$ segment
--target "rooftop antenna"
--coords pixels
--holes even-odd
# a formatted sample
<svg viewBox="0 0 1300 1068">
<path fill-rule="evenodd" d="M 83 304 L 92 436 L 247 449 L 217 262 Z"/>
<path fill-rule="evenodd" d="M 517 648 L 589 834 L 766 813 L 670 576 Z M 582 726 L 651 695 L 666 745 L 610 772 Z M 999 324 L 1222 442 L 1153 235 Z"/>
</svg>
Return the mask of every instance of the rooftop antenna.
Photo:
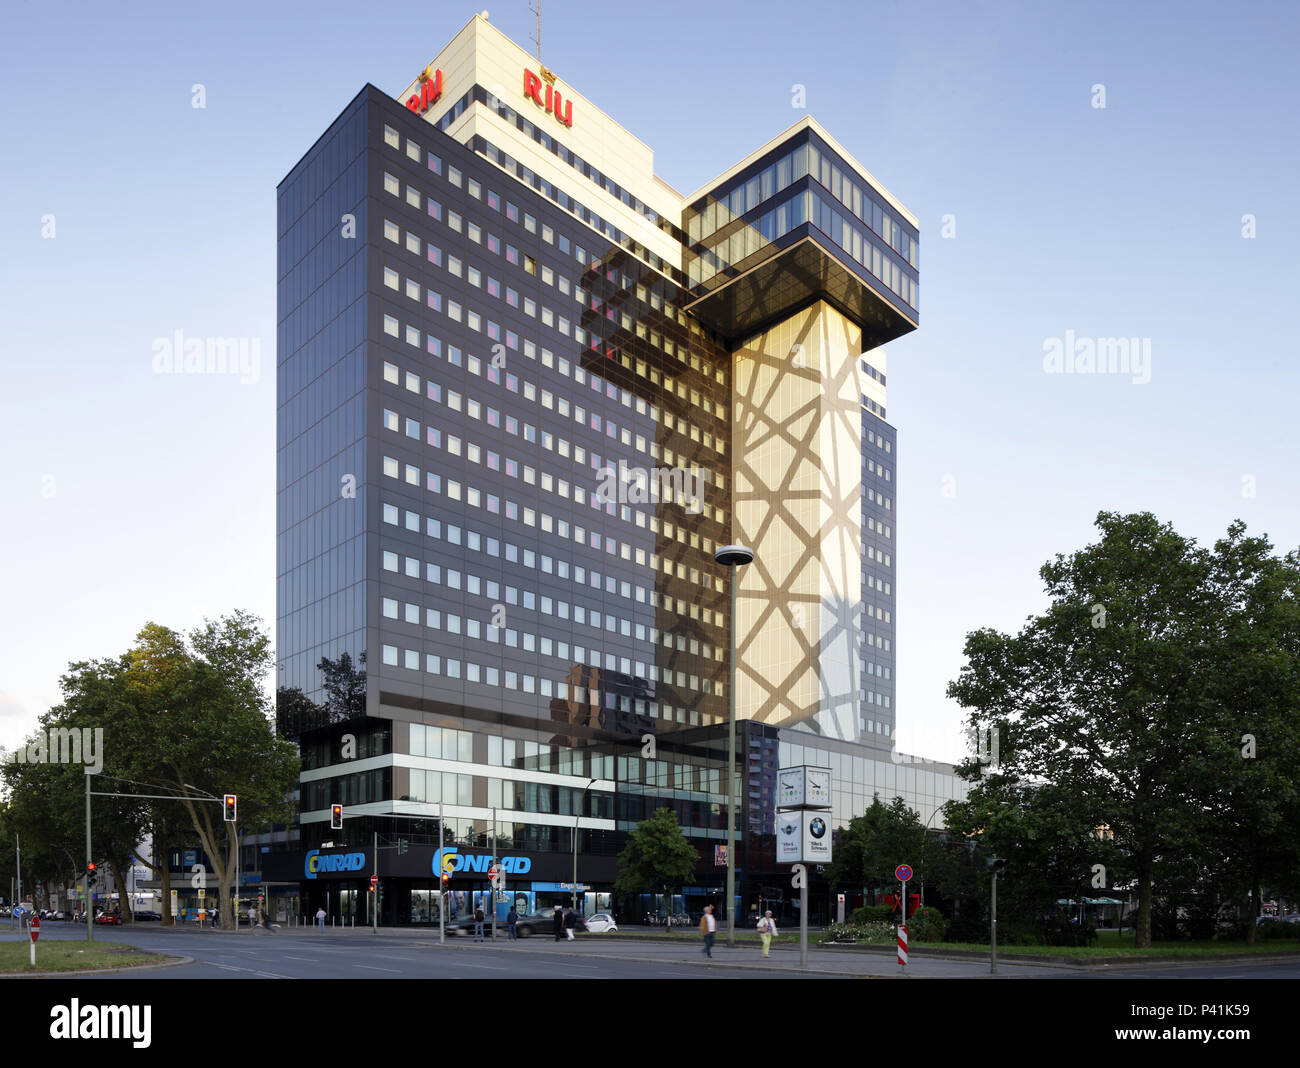
<svg viewBox="0 0 1300 1068">
<path fill-rule="evenodd" d="M 541 43 L 542 37 L 541 22 L 542 14 L 541 10 L 542 6 L 542 0 L 535 0 L 535 6 L 530 2 L 530 10 L 534 12 L 536 16 L 536 27 L 534 39 L 537 49 L 537 57 L 540 65 L 541 59 Z"/>
</svg>

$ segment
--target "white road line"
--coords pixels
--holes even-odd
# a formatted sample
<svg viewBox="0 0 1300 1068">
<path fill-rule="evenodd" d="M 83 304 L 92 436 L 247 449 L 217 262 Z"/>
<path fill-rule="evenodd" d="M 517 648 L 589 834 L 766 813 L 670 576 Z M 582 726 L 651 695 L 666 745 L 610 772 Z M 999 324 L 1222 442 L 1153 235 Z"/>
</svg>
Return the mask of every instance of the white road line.
<svg viewBox="0 0 1300 1068">
<path fill-rule="evenodd" d="M 285 955 L 285 959 L 308 962 L 319 962 L 319 958 L 304 958 Z"/>
<path fill-rule="evenodd" d="M 390 969 L 373 966 L 370 966 L 362 964 L 353 964 L 354 967 L 387 972 L 390 972 L 394 974 L 401 974 L 399 970 Z"/>
</svg>

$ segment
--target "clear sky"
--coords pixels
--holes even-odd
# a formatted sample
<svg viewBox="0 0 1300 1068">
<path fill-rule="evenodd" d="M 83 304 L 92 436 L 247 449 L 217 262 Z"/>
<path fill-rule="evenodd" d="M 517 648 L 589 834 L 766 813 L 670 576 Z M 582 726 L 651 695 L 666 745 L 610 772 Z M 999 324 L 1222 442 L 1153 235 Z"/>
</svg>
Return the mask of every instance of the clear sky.
<svg viewBox="0 0 1300 1068">
<path fill-rule="evenodd" d="M 1296 435 L 1300 136 L 1299 7 L 1288 3 L 776 3 L 609 5 L 545 0 L 544 62 L 655 150 L 657 173 L 683 193 L 696 188 L 797 120 L 794 86 L 804 86 L 807 109 L 921 220 L 921 329 L 888 347 L 889 420 L 898 428 L 898 735 L 903 750 L 955 760 L 965 747 L 944 685 L 959 672 L 964 633 L 981 625 L 1011 630 L 1045 605 L 1037 567 L 1092 540 L 1098 510 L 1148 510 L 1207 543 L 1238 516 L 1281 548 L 1300 546 Z M 366 81 L 397 94 L 477 10 L 457 3 L 372 6 L 323 0 L 309 5 L 60 4 L 7 10 L 0 101 L 0 317 L 4 611 L 0 615 L 0 745 L 12 745 L 53 702 L 67 662 L 121 653 L 148 619 L 183 630 L 240 606 L 275 620 L 275 186 Z M 245 337 L 259 346 L 258 380 L 154 373 L 155 340 L 183 336 Z M 1128 374 L 1046 373 L 1052 339 L 1138 338 L 1151 363 Z M 530 51 L 534 20 L 525 0 L 489 9 L 492 22 Z"/>
</svg>

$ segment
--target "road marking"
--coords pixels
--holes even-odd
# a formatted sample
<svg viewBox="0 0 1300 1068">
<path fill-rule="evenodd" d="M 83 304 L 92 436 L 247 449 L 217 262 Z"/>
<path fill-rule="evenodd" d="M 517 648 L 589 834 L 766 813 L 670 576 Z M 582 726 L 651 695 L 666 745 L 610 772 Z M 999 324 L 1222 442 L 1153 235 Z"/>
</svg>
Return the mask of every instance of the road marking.
<svg viewBox="0 0 1300 1068">
<path fill-rule="evenodd" d="M 285 959 L 308 962 L 319 962 L 319 958 L 304 958 L 285 955 Z"/>
<path fill-rule="evenodd" d="M 488 970 L 508 970 L 506 967 L 481 964 L 474 964 L 466 962 L 457 962 L 458 966 L 474 968 L 480 968 Z"/>
<path fill-rule="evenodd" d="M 397 970 L 366 965 L 362 964 L 355 964 L 354 967 L 387 972 L 390 972 L 394 974 L 402 974 Z"/>
</svg>

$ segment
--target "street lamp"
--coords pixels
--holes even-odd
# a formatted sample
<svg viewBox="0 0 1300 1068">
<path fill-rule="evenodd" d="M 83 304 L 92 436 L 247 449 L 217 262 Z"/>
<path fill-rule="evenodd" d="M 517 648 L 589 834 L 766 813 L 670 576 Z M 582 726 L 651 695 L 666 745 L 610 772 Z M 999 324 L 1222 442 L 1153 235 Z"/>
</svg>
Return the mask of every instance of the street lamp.
<svg viewBox="0 0 1300 1068">
<path fill-rule="evenodd" d="M 734 949 L 735 941 L 734 914 L 735 910 L 735 724 L 736 698 L 736 626 L 735 617 L 736 595 L 736 572 L 738 567 L 751 563 L 754 558 L 754 550 L 742 545 L 727 545 L 716 550 L 714 554 L 716 562 L 731 569 L 730 614 L 729 620 L 730 638 L 730 665 L 727 774 L 728 783 L 727 854 L 727 946 Z"/>
<path fill-rule="evenodd" d="M 598 779 L 592 778 L 583 792 L 575 812 L 575 825 L 573 835 L 573 872 L 572 895 L 572 909 L 577 912 L 577 858 L 578 826 L 582 807 L 585 801 L 585 796 Z"/>
</svg>

